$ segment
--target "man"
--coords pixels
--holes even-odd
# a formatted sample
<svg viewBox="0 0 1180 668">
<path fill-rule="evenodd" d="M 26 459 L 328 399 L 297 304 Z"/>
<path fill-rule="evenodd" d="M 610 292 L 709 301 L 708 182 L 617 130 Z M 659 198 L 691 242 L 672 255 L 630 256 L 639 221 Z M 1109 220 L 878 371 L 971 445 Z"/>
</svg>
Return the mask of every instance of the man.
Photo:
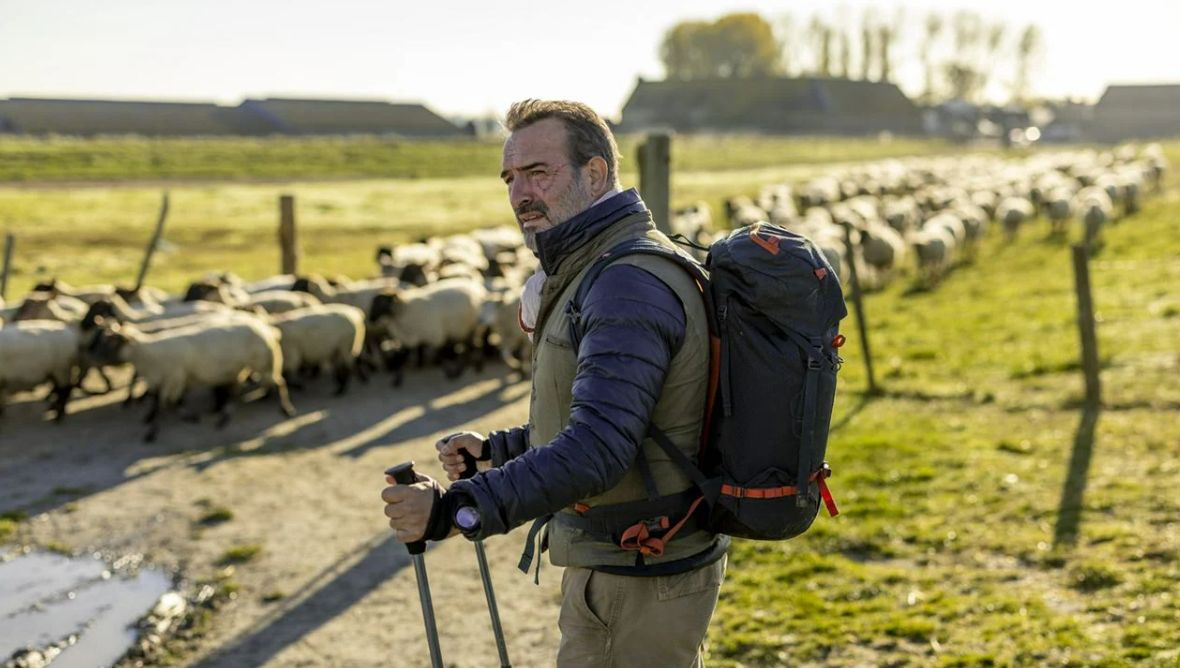
<svg viewBox="0 0 1180 668">
<path fill-rule="evenodd" d="M 391 486 L 382 491 L 387 515 L 399 541 L 439 540 L 459 530 L 471 540 L 506 532 L 528 521 L 553 515 L 545 536 L 553 565 L 564 566 L 558 666 L 605 666 L 689 667 L 701 665 L 699 649 L 717 600 L 729 540 L 698 528 L 688 506 L 694 497 L 688 477 L 648 435 L 649 424 L 660 428 L 681 452 L 695 459 L 700 439 L 708 373 L 708 331 L 700 293 L 685 271 L 667 259 L 643 255 L 626 255 L 599 274 L 581 306 L 579 345 L 571 343 L 569 303 L 589 266 L 623 241 L 647 237 L 672 249 L 676 246 L 657 230 L 636 191 L 619 189 L 617 144 L 605 122 L 586 105 L 570 102 L 526 100 L 509 109 L 501 175 L 527 244 L 539 258 L 544 275 L 539 292 L 524 299 L 538 298 L 529 425 L 481 436 L 470 431 L 439 442 L 440 459 L 453 483 L 447 491 L 424 475 L 412 486 Z M 457 480 L 464 467 L 460 449 L 479 459 L 480 473 L 467 480 Z M 531 533 L 524 568 L 534 543 Z"/>
</svg>

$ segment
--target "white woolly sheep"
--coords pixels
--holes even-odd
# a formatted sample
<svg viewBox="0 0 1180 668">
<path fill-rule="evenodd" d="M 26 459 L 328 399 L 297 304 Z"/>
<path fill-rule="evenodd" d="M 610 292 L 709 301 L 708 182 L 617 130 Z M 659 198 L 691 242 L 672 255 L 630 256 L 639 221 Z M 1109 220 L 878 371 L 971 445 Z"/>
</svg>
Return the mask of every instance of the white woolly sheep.
<svg viewBox="0 0 1180 668">
<path fill-rule="evenodd" d="M 424 287 L 384 292 L 373 299 L 369 314 L 369 323 L 377 330 L 390 336 L 401 348 L 389 364 L 395 376 L 394 385 L 399 386 L 403 380 L 402 370 L 411 350 L 424 346 L 439 352 L 444 356 L 444 369 L 448 378 L 459 377 L 465 365 L 462 353 L 471 358 L 478 371 L 482 362 L 475 344 L 480 334 L 480 312 L 487 295 L 482 282 L 465 279 L 448 279 Z"/>
<path fill-rule="evenodd" d="M 267 313 L 272 315 L 284 313 L 297 309 L 301 309 L 321 304 L 320 300 L 308 293 L 286 290 L 271 290 L 249 294 L 248 306 L 261 308 Z"/>
<path fill-rule="evenodd" d="M 59 421 L 64 417 L 68 400 L 77 381 L 74 373 L 79 347 L 79 335 L 77 327 L 60 322 L 44 320 L 32 320 L 10 323 L 0 329 L 0 414 L 2 414 L 8 395 L 17 392 L 31 390 L 46 382 L 52 383 L 52 408 L 55 412 L 55 420 Z"/>
<path fill-rule="evenodd" d="M 497 347 L 502 359 L 509 368 L 520 373 L 523 378 L 528 378 L 530 373 L 532 350 L 532 343 L 522 328 L 520 318 L 520 291 L 489 295 L 481 310 L 481 323 L 488 331 L 492 341 Z"/>
<path fill-rule="evenodd" d="M 289 381 L 298 372 L 305 369 L 319 369 L 326 365 L 331 368 L 337 384 L 335 392 L 338 396 L 345 392 L 356 364 L 357 357 L 361 354 L 366 332 L 365 323 L 366 314 L 358 308 L 342 304 L 321 304 L 286 312 L 270 318 L 270 324 L 281 332 L 281 347 L 283 355 L 283 370 Z"/>
<path fill-rule="evenodd" d="M 255 318 L 219 321 L 147 334 L 130 325 L 121 326 L 114 322 L 97 337 L 91 348 L 96 357 L 108 363 L 123 362 L 132 364 L 138 377 L 145 381 L 153 398 L 152 406 L 145 420 L 150 425 L 144 439 L 151 442 L 158 435 L 158 418 L 162 411 L 176 404 L 190 387 L 205 386 L 214 388 L 215 412 L 220 414 L 219 426 L 224 426 L 229 420 L 228 400 L 235 389 L 253 374 L 257 374 L 263 386 L 276 389 L 281 409 L 286 416 L 294 415 L 282 374 L 282 356 L 279 331 Z"/>
<path fill-rule="evenodd" d="M 1026 197 L 1006 197 L 998 204 L 996 216 L 1004 227 L 1005 234 L 1009 241 L 1014 239 L 1021 225 L 1035 216 L 1035 211 L 1033 205 Z"/>
<path fill-rule="evenodd" d="M 939 225 L 932 225 L 910 233 L 908 240 L 913 248 L 917 259 L 919 276 L 925 281 L 936 281 L 947 271 L 953 262 L 956 245 L 955 238 L 947 226 Z"/>
</svg>

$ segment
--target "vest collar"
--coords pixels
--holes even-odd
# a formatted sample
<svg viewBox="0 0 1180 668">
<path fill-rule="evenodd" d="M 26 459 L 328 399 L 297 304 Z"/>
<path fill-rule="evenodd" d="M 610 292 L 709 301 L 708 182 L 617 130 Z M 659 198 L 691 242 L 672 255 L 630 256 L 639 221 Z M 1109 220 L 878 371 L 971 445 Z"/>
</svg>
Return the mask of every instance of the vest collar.
<svg viewBox="0 0 1180 668">
<path fill-rule="evenodd" d="M 594 205 L 563 223 L 537 234 L 538 258 L 544 271 L 551 276 L 560 272 L 561 266 L 568 257 L 607 228 L 628 215 L 647 211 L 637 191 L 633 188 L 617 194 Z"/>
</svg>

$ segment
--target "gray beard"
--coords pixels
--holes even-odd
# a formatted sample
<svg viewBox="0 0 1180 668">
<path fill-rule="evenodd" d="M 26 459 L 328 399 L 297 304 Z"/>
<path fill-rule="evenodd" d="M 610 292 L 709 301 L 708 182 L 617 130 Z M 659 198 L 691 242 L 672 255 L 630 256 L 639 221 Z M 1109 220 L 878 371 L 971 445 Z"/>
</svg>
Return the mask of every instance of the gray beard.
<svg viewBox="0 0 1180 668">
<path fill-rule="evenodd" d="M 564 197 L 551 208 L 547 214 L 554 223 L 551 229 L 566 222 L 587 209 L 593 204 L 593 198 L 590 192 L 582 190 L 579 183 L 575 180 Z M 536 238 L 537 233 L 533 231 L 523 231 L 525 246 L 539 259 L 539 252 Z M 565 206 L 568 201 L 570 206 Z"/>
</svg>

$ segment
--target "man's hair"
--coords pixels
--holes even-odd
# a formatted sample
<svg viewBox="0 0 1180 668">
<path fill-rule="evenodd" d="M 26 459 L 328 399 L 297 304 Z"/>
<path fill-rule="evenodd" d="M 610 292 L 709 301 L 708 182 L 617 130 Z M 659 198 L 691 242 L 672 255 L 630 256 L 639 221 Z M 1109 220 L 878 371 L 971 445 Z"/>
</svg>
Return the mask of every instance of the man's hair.
<svg viewBox="0 0 1180 668">
<path fill-rule="evenodd" d="M 509 132 L 514 132 L 548 118 L 555 118 L 562 121 L 567 130 L 569 158 L 579 169 L 595 156 L 602 157 L 608 165 L 607 182 L 613 186 L 617 184 L 619 153 L 615 138 L 603 118 L 587 105 L 579 102 L 559 100 L 545 100 L 527 99 L 516 103 L 510 107 L 505 120 L 505 126 Z"/>
</svg>

